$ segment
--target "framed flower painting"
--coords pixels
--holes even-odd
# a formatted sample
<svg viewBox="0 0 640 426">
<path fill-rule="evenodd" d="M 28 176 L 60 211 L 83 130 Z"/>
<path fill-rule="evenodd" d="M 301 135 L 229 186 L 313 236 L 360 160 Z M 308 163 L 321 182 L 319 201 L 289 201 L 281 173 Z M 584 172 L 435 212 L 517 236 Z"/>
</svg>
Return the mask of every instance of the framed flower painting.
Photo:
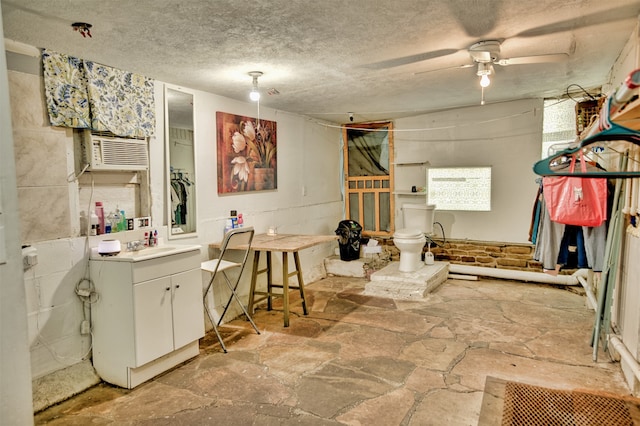
<svg viewBox="0 0 640 426">
<path fill-rule="evenodd" d="M 216 112 L 217 136 L 217 176 L 218 194 L 271 190 L 277 189 L 277 125 L 275 121 L 264 120 L 221 112 Z"/>
</svg>

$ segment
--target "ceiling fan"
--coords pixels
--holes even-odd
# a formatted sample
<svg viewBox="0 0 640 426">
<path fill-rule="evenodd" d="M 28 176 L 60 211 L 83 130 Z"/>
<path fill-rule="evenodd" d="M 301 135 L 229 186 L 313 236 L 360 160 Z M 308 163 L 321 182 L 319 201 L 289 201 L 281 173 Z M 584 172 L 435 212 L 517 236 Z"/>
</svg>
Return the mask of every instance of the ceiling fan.
<svg viewBox="0 0 640 426">
<path fill-rule="evenodd" d="M 413 74 L 420 74 L 450 69 L 467 68 L 477 66 L 478 68 L 477 75 L 481 77 L 494 73 L 494 65 L 504 66 L 541 63 L 560 62 L 567 60 L 570 54 L 565 53 L 560 53 L 504 58 L 499 57 L 501 42 L 498 40 L 486 40 L 475 43 L 468 48 L 468 52 L 470 56 L 471 63 L 444 68 L 421 71 L 416 72 Z"/>
<path fill-rule="evenodd" d="M 476 74 L 480 79 L 480 84 L 482 91 L 481 105 L 484 105 L 484 89 L 489 86 L 491 82 L 489 76 L 494 74 L 494 65 L 503 66 L 543 63 L 560 62 L 567 60 L 570 54 L 565 53 L 560 53 L 504 58 L 499 57 L 501 42 L 498 40 L 487 40 L 474 43 L 467 49 L 472 63 L 463 64 L 451 67 L 415 72 L 414 74 L 420 74 L 451 69 L 461 69 L 477 66 Z"/>
</svg>

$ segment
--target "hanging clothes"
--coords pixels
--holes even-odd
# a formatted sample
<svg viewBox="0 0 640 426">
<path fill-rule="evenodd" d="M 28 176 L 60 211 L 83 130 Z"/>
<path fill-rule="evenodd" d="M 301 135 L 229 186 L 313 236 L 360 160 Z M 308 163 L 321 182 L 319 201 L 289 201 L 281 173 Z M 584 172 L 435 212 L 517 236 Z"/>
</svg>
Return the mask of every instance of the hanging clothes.
<svg viewBox="0 0 640 426">
<path fill-rule="evenodd" d="M 172 225 L 186 225 L 187 221 L 189 198 L 189 188 L 192 184 L 185 172 L 173 172 L 171 180 L 171 198 L 173 215 L 172 216 Z"/>
<path fill-rule="evenodd" d="M 551 220 L 543 197 L 544 187 L 540 184 L 534 204 L 530 234 L 530 241 L 535 244 L 534 259 L 541 263 L 544 271 L 555 275 L 562 268 L 589 268 L 596 272 L 601 272 L 603 268 L 607 233 L 608 220 L 596 227 L 583 227 L 556 223 Z M 612 200 L 610 186 L 608 184 L 608 211 L 610 216 Z"/>
</svg>

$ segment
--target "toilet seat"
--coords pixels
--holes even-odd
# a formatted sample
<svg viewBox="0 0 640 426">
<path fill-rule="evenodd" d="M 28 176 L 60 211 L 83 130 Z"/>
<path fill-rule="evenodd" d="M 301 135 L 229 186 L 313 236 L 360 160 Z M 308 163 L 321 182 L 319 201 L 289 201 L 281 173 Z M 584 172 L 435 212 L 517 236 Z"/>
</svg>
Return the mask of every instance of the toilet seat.
<svg viewBox="0 0 640 426">
<path fill-rule="evenodd" d="M 393 238 L 406 239 L 419 239 L 423 237 L 424 233 L 418 229 L 410 228 L 405 228 L 398 230 L 394 233 Z"/>
</svg>

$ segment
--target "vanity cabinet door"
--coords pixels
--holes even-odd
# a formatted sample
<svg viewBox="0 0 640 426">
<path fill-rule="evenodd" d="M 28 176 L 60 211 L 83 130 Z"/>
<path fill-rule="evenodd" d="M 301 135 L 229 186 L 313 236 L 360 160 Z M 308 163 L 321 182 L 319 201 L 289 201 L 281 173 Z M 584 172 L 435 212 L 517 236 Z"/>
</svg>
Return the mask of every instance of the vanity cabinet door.
<svg viewBox="0 0 640 426">
<path fill-rule="evenodd" d="M 173 286 L 173 324 L 174 348 L 178 349 L 204 336 L 204 311 L 202 301 L 202 274 L 200 269 L 196 269 L 176 274 L 171 277 L 171 281 Z"/>
<path fill-rule="evenodd" d="M 135 351 L 136 367 L 142 365 L 173 351 L 172 298 L 172 289 L 171 276 L 160 278 L 139 283 L 134 285 L 133 293 L 134 299 L 133 307 L 134 311 L 135 345 Z"/>
</svg>

